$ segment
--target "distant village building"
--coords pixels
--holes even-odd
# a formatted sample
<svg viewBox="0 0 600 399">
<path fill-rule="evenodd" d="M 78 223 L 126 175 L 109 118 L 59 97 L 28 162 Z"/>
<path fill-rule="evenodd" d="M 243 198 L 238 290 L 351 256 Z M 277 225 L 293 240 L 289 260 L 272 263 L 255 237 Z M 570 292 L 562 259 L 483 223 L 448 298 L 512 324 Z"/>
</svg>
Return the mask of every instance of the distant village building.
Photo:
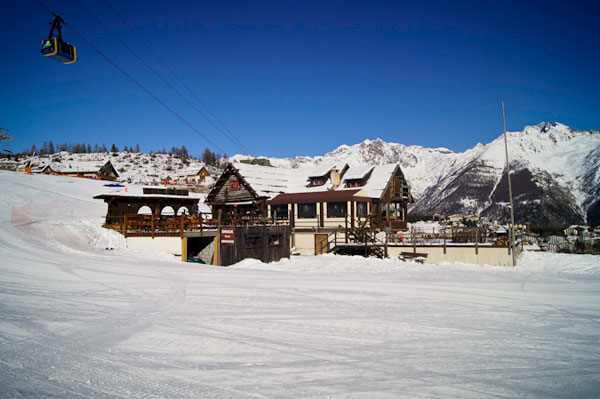
<svg viewBox="0 0 600 399">
<path fill-rule="evenodd" d="M 551 235 L 544 240 L 543 245 L 547 251 L 552 252 L 571 252 L 573 249 L 573 245 L 564 237 L 556 235 Z"/>
<path fill-rule="evenodd" d="M 97 160 L 83 161 L 79 160 L 77 161 L 69 161 L 55 162 L 37 163 L 29 161 L 20 166 L 18 170 L 32 173 L 43 174 L 55 174 L 67 176 L 79 177 L 113 181 L 119 179 L 119 173 L 110 160 L 105 162 Z"/>
<path fill-rule="evenodd" d="M 53 169 L 50 164 L 44 164 L 46 165 L 31 167 L 31 173 L 40 174 L 46 174 L 50 175 L 55 173 Z"/>
<path fill-rule="evenodd" d="M 463 216 L 458 214 L 454 214 L 449 216 L 448 219 L 451 223 L 455 223 L 462 222 L 463 218 Z"/>
<path fill-rule="evenodd" d="M 203 167 L 199 169 L 189 169 L 184 171 L 177 179 L 177 184 L 184 185 L 199 185 L 203 184 L 210 175 L 210 174 L 206 168 L 207 167 Z"/>
<path fill-rule="evenodd" d="M 577 225 L 572 225 L 563 231 L 566 236 L 571 236 L 582 237 L 587 236 L 590 229 L 589 226 Z"/>
<path fill-rule="evenodd" d="M 478 222 L 479 220 L 479 216 L 475 215 L 470 215 L 464 218 L 468 222 Z"/>
<path fill-rule="evenodd" d="M 96 161 L 67 161 L 53 165 L 56 173 L 67 176 L 90 178 L 113 181 L 119 179 L 119 174 L 110 160 L 103 163 Z"/>
</svg>

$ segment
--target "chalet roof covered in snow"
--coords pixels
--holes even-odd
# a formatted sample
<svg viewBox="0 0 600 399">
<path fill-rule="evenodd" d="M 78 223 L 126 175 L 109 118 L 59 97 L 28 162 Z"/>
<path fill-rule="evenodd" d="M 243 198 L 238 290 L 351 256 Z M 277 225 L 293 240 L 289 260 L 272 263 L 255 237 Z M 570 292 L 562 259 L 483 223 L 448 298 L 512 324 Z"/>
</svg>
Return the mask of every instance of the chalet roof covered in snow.
<svg viewBox="0 0 600 399">
<path fill-rule="evenodd" d="M 373 169 L 373 165 L 359 165 L 361 166 L 351 167 L 345 172 L 343 176 L 343 180 L 351 180 L 362 179 Z"/>
<path fill-rule="evenodd" d="M 308 172 L 308 177 L 310 178 L 317 177 L 321 177 L 329 174 L 332 169 L 342 170 L 346 165 L 345 163 L 333 162 L 325 162 L 310 168 L 310 170 L 306 170 L 307 168 L 302 168 Z"/>
<path fill-rule="evenodd" d="M 231 164 L 256 192 L 259 196 L 272 198 L 281 193 L 288 193 L 311 192 L 325 191 L 334 189 L 330 178 L 324 185 L 308 187 L 311 177 L 321 177 L 326 175 L 334 168 L 341 168 L 336 164 L 328 164 L 324 166 L 311 167 L 292 169 L 248 164 L 244 163 L 236 163 Z"/>
<path fill-rule="evenodd" d="M 181 170 L 177 172 L 178 177 L 179 176 L 196 176 L 201 174 L 202 170 L 206 170 L 206 173 L 210 174 L 206 168 L 206 167 L 202 166 L 200 167 L 196 166 L 194 167 L 189 167 Z"/>
<path fill-rule="evenodd" d="M 232 165 L 239 173 L 251 186 L 259 196 L 271 198 L 280 193 L 287 192 L 288 188 L 289 175 L 288 173 L 289 169 L 277 168 L 265 166 L 247 164 L 243 163 L 236 163 Z"/>
<path fill-rule="evenodd" d="M 339 191 L 357 188 L 344 188 L 343 183 L 335 188 L 330 175 L 324 185 L 309 186 L 311 178 L 327 176 L 334 168 L 341 172 L 347 170 L 342 176 L 340 180 L 347 180 L 349 171 L 351 178 L 364 178 L 370 171 L 371 173 L 365 185 L 360 187 L 369 198 L 380 198 L 399 164 L 389 164 L 373 166 L 369 165 L 347 169 L 347 165 L 343 164 L 330 164 L 313 167 L 290 169 L 240 163 L 233 163 L 232 166 L 238 171 L 240 175 L 256 192 L 261 197 L 273 198 L 279 194 L 321 192 L 334 190 Z M 324 175 L 322 171 L 327 171 Z"/>
<path fill-rule="evenodd" d="M 117 170 L 114 166 L 110 160 L 106 161 L 102 160 L 89 160 L 91 161 L 77 160 L 70 161 L 54 162 L 50 164 L 53 170 L 62 173 L 98 173 L 103 167 L 108 166 L 113 169 L 118 176 Z"/>
<path fill-rule="evenodd" d="M 399 167 L 398 164 L 389 164 L 379 165 L 375 166 L 366 184 L 362 187 L 369 197 L 378 198 L 382 195 L 390 181 L 392 176 L 397 168 Z"/>
</svg>

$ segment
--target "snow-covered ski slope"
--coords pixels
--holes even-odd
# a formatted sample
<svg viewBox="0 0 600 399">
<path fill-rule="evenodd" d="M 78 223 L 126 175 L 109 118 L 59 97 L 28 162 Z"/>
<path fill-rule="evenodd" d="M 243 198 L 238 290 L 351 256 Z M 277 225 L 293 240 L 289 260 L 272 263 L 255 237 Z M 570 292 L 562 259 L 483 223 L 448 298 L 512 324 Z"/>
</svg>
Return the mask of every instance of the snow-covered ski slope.
<svg viewBox="0 0 600 399">
<path fill-rule="evenodd" d="M 524 255 L 516 269 L 460 264 L 421 265 L 396 261 L 333 256 L 299 257 L 267 265 L 250 259 L 228 268 L 183 264 L 166 255 L 158 256 L 127 250 L 120 235 L 100 228 L 106 205 L 90 197 L 107 189 L 101 182 L 72 178 L 0 172 L 2 206 L 0 210 L 0 397 L 69 398 L 297 398 L 309 397 L 442 398 L 585 398 L 600 397 L 600 257 L 539 254 Z"/>
</svg>

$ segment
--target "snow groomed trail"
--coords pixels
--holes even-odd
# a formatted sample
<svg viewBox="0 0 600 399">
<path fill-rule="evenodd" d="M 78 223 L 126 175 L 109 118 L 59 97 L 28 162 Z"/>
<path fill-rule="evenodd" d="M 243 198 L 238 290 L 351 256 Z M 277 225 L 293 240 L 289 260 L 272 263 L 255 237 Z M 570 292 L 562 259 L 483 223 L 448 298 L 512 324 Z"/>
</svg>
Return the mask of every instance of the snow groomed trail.
<svg viewBox="0 0 600 399">
<path fill-rule="evenodd" d="M 250 259 L 228 268 L 181 263 L 169 256 L 127 250 L 121 236 L 100 228 L 106 205 L 90 198 L 107 190 L 100 181 L 0 172 L 2 207 L 0 211 L 0 397 L 69 398 L 271 398 L 334 397 L 583 398 L 600 397 L 600 257 L 541 254 L 525 254 L 516 268 L 455 264 L 421 265 L 396 261 L 333 256 L 297 257 L 268 265 Z"/>
</svg>

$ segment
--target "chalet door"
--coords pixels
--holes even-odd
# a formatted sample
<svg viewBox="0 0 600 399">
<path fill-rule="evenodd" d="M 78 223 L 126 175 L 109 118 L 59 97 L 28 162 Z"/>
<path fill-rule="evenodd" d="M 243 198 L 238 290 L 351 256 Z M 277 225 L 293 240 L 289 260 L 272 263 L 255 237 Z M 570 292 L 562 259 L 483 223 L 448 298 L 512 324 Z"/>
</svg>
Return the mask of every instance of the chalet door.
<svg viewBox="0 0 600 399">
<path fill-rule="evenodd" d="M 315 255 L 323 254 L 328 252 L 328 235 L 326 234 L 316 234 L 315 237 Z"/>
</svg>

